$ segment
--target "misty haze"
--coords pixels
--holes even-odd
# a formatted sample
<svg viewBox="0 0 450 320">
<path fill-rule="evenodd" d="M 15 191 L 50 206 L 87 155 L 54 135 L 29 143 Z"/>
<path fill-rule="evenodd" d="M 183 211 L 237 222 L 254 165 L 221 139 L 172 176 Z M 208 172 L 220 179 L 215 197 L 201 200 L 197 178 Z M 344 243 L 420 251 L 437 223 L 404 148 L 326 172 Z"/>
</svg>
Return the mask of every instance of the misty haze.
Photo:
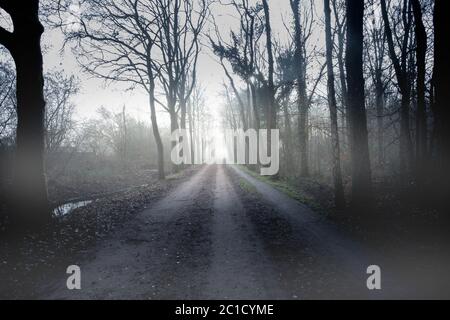
<svg viewBox="0 0 450 320">
<path fill-rule="evenodd" d="M 450 299 L 450 211 L 450 87 L 449 40 L 445 18 L 450 12 L 447 0 L 0 0 L 0 299 L 118 299 L 163 300 Z"/>
</svg>

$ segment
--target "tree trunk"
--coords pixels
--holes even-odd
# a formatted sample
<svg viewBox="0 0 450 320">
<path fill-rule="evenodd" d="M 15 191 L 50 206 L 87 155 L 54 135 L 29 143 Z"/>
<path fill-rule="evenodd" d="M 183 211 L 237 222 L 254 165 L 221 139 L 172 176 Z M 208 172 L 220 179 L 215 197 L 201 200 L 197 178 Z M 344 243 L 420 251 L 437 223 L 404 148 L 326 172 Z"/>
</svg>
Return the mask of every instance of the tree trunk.
<svg viewBox="0 0 450 320">
<path fill-rule="evenodd" d="M 266 101 L 267 105 L 267 129 L 269 130 L 267 135 L 268 139 L 268 153 L 270 156 L 271 135 L 271 129 L 276 129 L 276 121 L 275 98 L 274 75 L 274 61 L 272 45 L 272 33 L 270 21 L 270 17 L 269 8 L 267 0 L 262 0 L 265 18 L 266 42 L 266 46 L 268 58 L 268 74 L 267 93 L 267 97 L 268 101 Z"/>
<path fill-rule="evenodd" d="M 309 167 L 309 147 L 308 143 L 309 139 L 308 124 L 308 112 L 305 106 L 303 104 L 299 106 L 299 116 L 298 125 L 299 129 L 300 159 L 300 175 L 303 177 L 308 177 L 310 172 Z"/>
<path fill-rule="evenodd" d="M 298 107 L 299 117 L 298 122 L 300 154 L 300 175 L 304 177 L 309 176 L 309 153 L 308 142 L 309 138 L 308 131 L 308 106 L 306 90 L 305 69 L 305 64 L 302 49 L 302 35 L 299 9 L 300 1 L 298 0 L 291 0 L 291 7 L 294 18 L 294 27 L 295 31 L 294 35 L 295 49 L 295 58 L 297 81 Z"/>
<path fill-rule="evenodd" d="M 195 124 L 194 121 L 194 105 L 191 100 L 190 102 L 189 100 L 188 107 L 188 112 L 187 110 L 188 115 L 189 127 L 190 146 L 190 150 L 192 163 L 195 163 L 195 156 L 194 131 Z"/>
<path fill-rule="evenodd" d="M 326 31 L 326 55 L 327 63 L 328 85 L 328 101 L 330 114 L 332 151 L 333 161 L 332 165 L 333 169 L 334 189 L 334 194 L 336 207 L 341 208 L 345 207 L 345 198 L 342 180 L 342 176 L 340 156 L 340 148 L 338 128 L 337 106 L 335 92 L 335 77 L 333 68 L 332 51 L 333 45 L 331 31 L 331 19 L 330 0 L 324 0 L 325 23 Z"/>
<path fill-rule="evenodd" d="M 447 0 L 435 0 L 434 17 L 434 61 L 435 61 L 433 78 L 435 97 L 434 103 L 435 113 L 435 148 L 438 161 L 436 171 L 437 176 L 441 182 L 438 188 L 447 188 L 446 193 L 449 194 L 448 190 L 450 175 L 450 171 L 448 168 L 450 161 L 450 108 L 448 107 L 450 99 L 450 65 L 448 58 L 450 55 L 450 38 L 448 34 L 448 21 L 446 20 L 450 11 L 450 2 Z"/>
<path fill-rule="evenodd" d="M 128 135 L 126 113 L 126 107 L 124 104 L 122 112 L 122 139 L 122 144 L 121 157 L 122 163 L 124 170 L 126 170 L 128 166 L 127 161 L 127 148 L 128 150 L 127 141 L 127 137 Z"/>
<path fill-rule="evenodd" d="M 17 75 L 17 125 L 16 152 L 13 188 L 14 196 L 14 214 L 11 218 L 15 224 L 31 226 L 40 226 L 50 221 L 52 216 L 48 200 L 46 181 L 44 170 L 45 128 L 44 130 L 45 103 L 43 91 L 44 84 L 43 71 L 43 59 L 41 49 L 40 40 L 44 30 L 39 20 L 38 14 L 39 8 L 39 1 L 31 1 L 25 6 L 21 6 L 12 13 L 14 24 L 14 41 L 10 49 L 12 55 L 15 62 Z"/>
<path fill-rule="evenodd" d="M 235 84 L 234 80 L 230 74 L 229 73 L 223 62 L 221 60 L 221 64 L 226 75 L 229 81 L 231 87 L 238 102 L 240 114 L 240 117 L 244 131 L 248 130 L 248 126 L 245 114 L 245 105 Z"/>
<path fill-rule="evenodd" d="M 181 113 L 180 124 L 180 128 L 182 129 L 186 129 L 186 112 L 187 114 L 186 100 L 184 99 L 180 99 L 180 109 Z"/>
<path fill-rule="evenodd" d="M 412 143 L 410 129 L 410 121 L 409 114 L 411 90 L 406 69 L 406 56 L 407 52 L 406 48 L 408 41 L 408 31 L 405 29 L 405 36 L 403 40 L 402 57 L 402 64 L 397 56 L 394 44 L 394 42 L 385 0 L 381 0 L 381 4 L 382 16 L 385 28 L 385 32 L 389 50 L 389 54 L 393 64 L 402 99 L 401 98 L 400 123 L 400 145 L 399 152 L 401 177 L 403 181 L 407 177 L 407 173 L 410 171 L 412 164 Z M 405 7 L 403 10 L 406 10 L 406 2 Z"/>
<path fill-rule="evenodd" d="M 173 133 L 179 129 L 178 120 L 178 115 L 175 109 L 175 103 L 169 103 L 169 112 L 171 128 L 171 133 Z M 177 173 L 179 170 L 179 166 L 174 164 L 172 164 L 172 171 L 173 173 Z M 172 141 L 172 150 L 178 145 L 176 144 L 182 141 Z"/>
<path fill-rule="evenodd" d="M 284 123 L 285 129 L 285 142 L 284 140 L 285 148 L 286 166 L 286 170 L 287 176 L 290 176 L 292 172 L 293 168 L 294 160 L 293 161 L 292 139 L 292 132 L 290 116 L 288 108 L 289 103 L 289 99 L 285 99 L 288 101 L 284 101 L 283 106 Z"/>
<path fill-rule="evenodd" d="M 412 166 L 412 162 L 413 156 L 411 135 L 410 128 L 410 100 L 411 90 L 408 85 L 403 92 L 406 94 L 402 94 L 400 114 L 400 170 L 402 179 L 404 183 L 408 176 L 410 172 Z"/>
<path fill-rule="evenodd" d="M 417 130 L 416 137 L 417 169 L 417 178 L 420 185 L 423 181 L 424 177 L 424 171 L 426 166 L 427 150 L 427 126 L 426 111 L 425 92 L 426 62 L 427 38 L 425 27 L 422 20 L 422 10 L 420 2 L 417 0 L 411 0 L 414 15 L 415 25 L 415 30 L 417 45 L 416 51 L 417 69 Z"/>
<path fill-rule="evenodd" d="M 342 138 L 344 149 L 344 153 L 347 160 L 350 156 L 349 154 L 350 142 L 350 123 L 347 99 L 347 85 L 346 80 L 344 55 L 345 53 L 345 28 L 346 20 L 342 18 L 336 3 L 337 0 L 332 0 L 333 10 L 336 26 L 336 30 L 338 43 L 337 50 L 337 60 L 339 71 L 339 79 L 341 90 L 341 102 L 343 119 L 342 120 L 344 129 Z M 348 160 L 343 164 L 345 169 L 348 165 Z"/>
<path fill-rule="evenodd" d="M 384 96 L 384 92 L 382 80 L 381 75 L 381 70 L 376 69 L 375 73 L 376 73 L 375 77 L 376 97 L 376 103 L 377 125 L 377 134 L 378 164 L 382 171 L 384 167 L 385 158 L 384 153 Z"/>
<path fill-rule="evenodd" d="M 251 83 L 250 85 L 251 95 L 251 100 L 252 108 L 254 115 L 254 126 L 255 130 L 259 131 L 260 127 L 260 119 L 257 101 L 257 96 L 256 89 L 255 85 Z"/>
<path fill-rule="evenodd" d="M 149 80 L 150 83 L 149 88 L 149 103 L 151 115 L 152 130 L 154 136 L 157 149 L 158 176 L 160 180 L 165 180 L 164 157 L 164 149 L 162 141 L 159 130 L 156 113 L 155 102 L 155 85 L 151 68 L 148 68 Z"/>
<path fill-rule="evenodd" d="M 368 142 L 368 135 L 365 105 L 363 69 L 363 28 L 364 0 L 346 0 L 347 20 L 346 66 L 347 76 L 348 104 L 350 115 L 352 167 L 352 187 L 353 203 L 357 205 L 363 204 L 370 198 L 371 186 L 371 173 Z"/>
<path fill-rule="evenodd" d="M 169 102 L 169 111 L 171 130 L 171 134 L 180 128 L 178 122 L 178 115 L 176 111 L 176 109 L 175 102 Z M 175 146 L 177 142 L 173 142 L 174 147 Z"/>
<path fill-rule="evenodd" d="M 180 129 L 182 130 L 186 130 L 186 114 L 187 110 L 186 99 L 183 97 L 179 99 L 180 109 L 181 114 L 180 121 Z M 183 149 L 181 150 L 180 151 L 180 156 L 184 158 L 191 154 L 189 149 L 188 153 L 186 155 L 184 154 L 185 150 Z M 181 136 L 179 140 L 180 143 L 183 143 L 183 136 Z M 182 90 L 183 93 L 185 91 L 184 86 Z M 189 147 L 190 149 L 190 145 L 189 143 Z"/>
</svg>

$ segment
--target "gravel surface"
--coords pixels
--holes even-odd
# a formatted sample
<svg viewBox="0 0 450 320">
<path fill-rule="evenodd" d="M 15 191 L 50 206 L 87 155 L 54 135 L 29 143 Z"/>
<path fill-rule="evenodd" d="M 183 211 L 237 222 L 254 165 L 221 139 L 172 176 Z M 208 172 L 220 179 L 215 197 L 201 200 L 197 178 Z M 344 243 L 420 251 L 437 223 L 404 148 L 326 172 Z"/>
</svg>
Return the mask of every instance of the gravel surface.
<svg viewBox="0 0 450 320">
<path fill-rule="evenodd" d="M 280 191 L 235 167 L 211 165 L 189 170 L 176 180 L 162 185 L 123 195 L 105 202 L 92 204 L 99 211 L 90 218 L 90 205 L 77 211 L 71 217 L 80 227 L 82 236 L 70 242 L 76 245 L 45 277 L 37 277 L 31 272 L 26 273 L 33 283 L 33 298 L 52 299 L 357 299 L 445 297 L 446 284 L 441 281 L 449 263 L 443 264 L 433 256 L 420 256 L 421 264 L 412 259 L 414 252 L 395 252 L 389 255 L 369 248 L 354 239 L 341 228 Z M 367 266 L 380 265 L 382 272 L 382 291 L 369 291 L 366 286 Z M 66 267 L 74 264 L 81 267 L 82 289 L 70 291 L 66 287 Z M 67 231 L 68 236 L 76 233 L 72 224 Z M 81 225 L 90 227 L 81 230 Z"/>
</svg>

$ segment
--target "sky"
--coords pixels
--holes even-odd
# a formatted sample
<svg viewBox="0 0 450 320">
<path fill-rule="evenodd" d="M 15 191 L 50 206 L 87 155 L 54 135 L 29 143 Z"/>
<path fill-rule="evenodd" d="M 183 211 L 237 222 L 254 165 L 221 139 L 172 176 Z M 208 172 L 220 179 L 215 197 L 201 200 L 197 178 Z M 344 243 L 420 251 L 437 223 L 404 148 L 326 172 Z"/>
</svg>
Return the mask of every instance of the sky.
<svg viewBox="0 0 450 320">
<path fill-rule="evenodd" d="M 43 37 L 43 44 L 47 49 L 44 59 L 44 70 L 63 70 L 68 74 L 76 75 L 80 79 L 81 89 L 79 93 L 73 100 L 76 106 L 75 113 L 76 119 L 81 120 L 96 116 L 96 111 L 99 107 L 103 106 L 115 112 L 120 112 L 125 104 L 127 113 L 143 121 L 149 121 L 150 115 L 148 108 L 148 96 L 141 90 L 126 91 L 126 84 L 119 84 L 115 83 L 105 86 L 103 80 L 94 78 L 82 72 L 76 61 L 74 53 L 68 47 L 62 52 L 63 36 L 60 30 L 52 30 L 46 32 Z M 210 49 L 204 45 L 198 61 L 198 80 L 205 89 L 205 97 L 207 105 L 212 112 L 213 116 L 218 117 L 221 113 L 223 102 L 221 94 L 224 77 L 223 71 Z M 269 0 L 272 27 L 274 36 L 278 38 L 286 40 L 288 36 L 284 24 L 290 25 L 291 19 L 289 0 Z M 211 9 L 221 32 L 226 40 L 230 28 L 236 29 L 238 21 L 232 7 L 215 4 Z M 169 118 L 163 110 L 158 110 L 159 121 L 162 126 L 168 126 Z M 205 31 L 207 33 L 211 26 L 207 25 Z M 317 12 L 322 9 L 317 5 Z M 208 41 L 203 37 L 203 43 Z M 317 4 L 322 2 L 317 0 Z"/>
</svg>

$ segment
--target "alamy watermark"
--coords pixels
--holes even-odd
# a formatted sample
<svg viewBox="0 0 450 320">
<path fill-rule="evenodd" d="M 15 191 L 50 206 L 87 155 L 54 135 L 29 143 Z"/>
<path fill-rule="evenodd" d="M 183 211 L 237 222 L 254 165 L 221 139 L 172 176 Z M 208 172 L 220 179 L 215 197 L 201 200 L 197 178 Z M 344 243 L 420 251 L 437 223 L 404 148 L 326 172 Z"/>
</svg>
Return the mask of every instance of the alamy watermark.
<svg viewBox="0 0 450 320">
<path fill-rule="evenodd" d="M 381 290 L 381 268 L 377 265 L 372 265 L 367 268 L 367 274 L 370 275 L 367 280 L 366 284 L 368 289 L 371 290 Z"/>
<path fill-rule="evenodd" d="M 176 165 L 186 164 L 190 165 L 195 164 L 221 164 L 260 165 L 260 174 L 265 176 L 276 175 L 279 171 L 279 157 L 280 145 L 279 130 L 270 130 L 270 137 L 268 136 L 269 130 L 263 129 L 258 131 L 251 129 L 244 132 L 244 130 L 225 130 L 224 135 L 220 137 L 211 137 L 207 139 L 201 139 L 198 137 L 191 137 L 189 131 L 180 129 L 173 132 L 171 138 L 176 144 L 172 150 L 171 155 L 172 162 Z M 191 151 L 191 143 L 193 151 Z"/>
<path fill-rule="evenodd" d="M 67 289 L 72 290 L 81 290 L 81 269 L 79 266 L 75 265 L 71 265 L 67 267 L 66 273 L 70 275 L 67 279 L 66 283 Z"/>
</svg>

